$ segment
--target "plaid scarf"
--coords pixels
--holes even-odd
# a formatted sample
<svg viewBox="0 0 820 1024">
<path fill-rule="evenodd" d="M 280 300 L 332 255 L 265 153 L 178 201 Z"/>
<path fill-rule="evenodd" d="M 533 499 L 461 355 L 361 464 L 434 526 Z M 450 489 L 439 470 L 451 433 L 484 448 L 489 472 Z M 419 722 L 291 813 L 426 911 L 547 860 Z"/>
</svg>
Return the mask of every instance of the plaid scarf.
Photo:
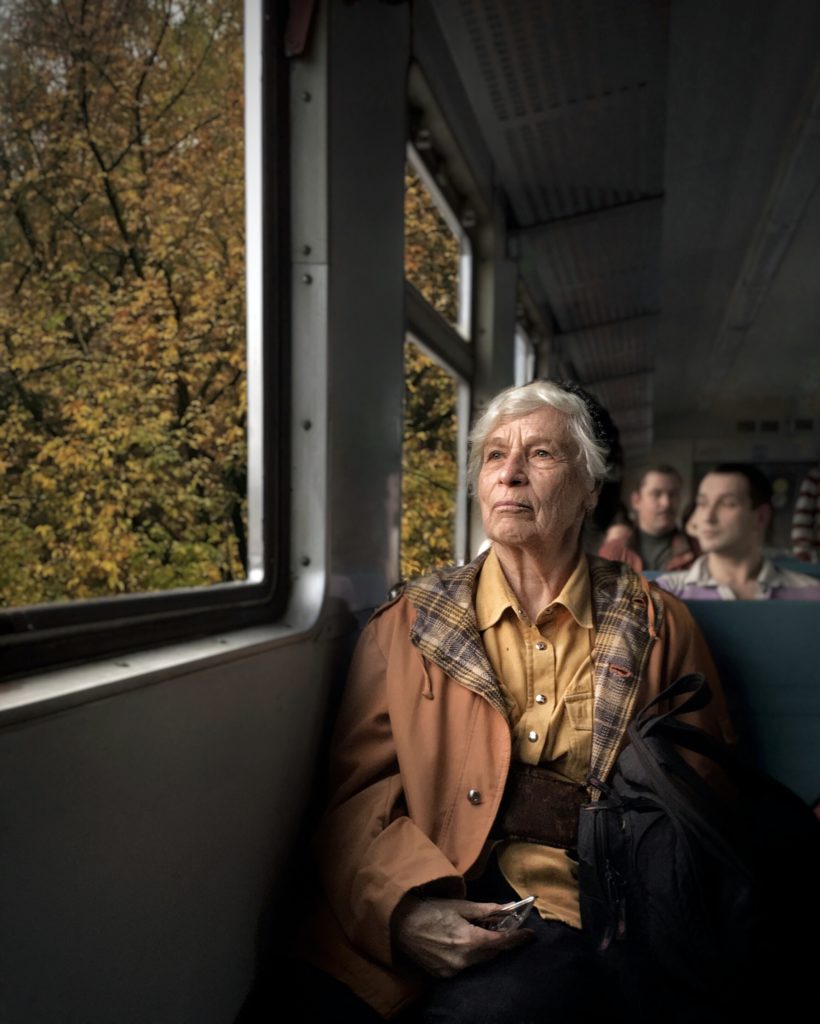
<svg viewBox="0 0 820 1024">
<path fill-rule="evenodd" d="M 633 716 L 640 681 L 664 613 L 661 598 L 651 595 L 647 584 L 626 565 L 589 555 L 595 635 L 593 652 L 594 674 L 594 713 L 590 777 L 604 781 L 615 763 L 627 726 Z M 417 612 L 409 638 L 422 654 L 461 684 L 485 699 L 505 717 L 507 713 L 500 687 L 488 660 L 476 623 L 474 595 L 486 552 L 467 565 L 442 570 L 409 582 L 404 593 Z"/>
</svg>

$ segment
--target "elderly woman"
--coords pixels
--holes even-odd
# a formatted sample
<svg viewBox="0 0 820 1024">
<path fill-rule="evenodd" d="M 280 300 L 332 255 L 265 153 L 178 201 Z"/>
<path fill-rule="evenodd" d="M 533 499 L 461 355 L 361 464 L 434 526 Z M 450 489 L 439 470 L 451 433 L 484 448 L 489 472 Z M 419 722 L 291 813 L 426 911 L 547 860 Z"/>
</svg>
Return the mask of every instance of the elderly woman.
<svg viewBox="0 0 820 1024">
<path fill-rule="evenodd" d="M 415 1012 L 422 1019 L 470 1020 L 584 1019 L 602 1005 L 594 958 L 583 942 L 573 857 L 578 808 L 588 778 L 607 779 L 632 716 L 643 704 L 684 673 L 699 670 L 715 679 L 711 659 L 687 609 L 619 563 L 584 556 L 578 543 L 585 516 L 594 506 L 606 465 L 606 450 L 589 410 L 595 406 L 577 388 L 541 381 L 498 394 L 471 435 L 471 470 L 490 549 L 466 566 L 441 570 L 407 584 L 400 596 L 374 613 L 357 647 L 332 749 L 333 797 L 319 836 L 321 871 L 327 902 L 324 920 L 311 941 L 310 958 L 384 1016 L 392 1016 L 427 989 Z M 508 900 L 533 894 L 536 912 L 520 931 L 500 932 L 481 927 L 481 921 Z M 718 735 L 729 732 L 721 703 L 699 722 Z"/>
</svg>

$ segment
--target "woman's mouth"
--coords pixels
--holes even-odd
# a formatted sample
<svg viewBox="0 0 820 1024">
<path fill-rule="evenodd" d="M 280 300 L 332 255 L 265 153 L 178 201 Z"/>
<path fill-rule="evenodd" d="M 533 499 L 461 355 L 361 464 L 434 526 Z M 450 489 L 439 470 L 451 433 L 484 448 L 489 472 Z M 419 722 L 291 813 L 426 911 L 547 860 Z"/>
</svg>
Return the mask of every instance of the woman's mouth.
<svg viewBox="0 0 820 1024">
<path fill-rule="evenodd" d="M 524 502 L 504 501 L 494 503 L 493 508 L 494 511 L 511 511 L 515 512 L 528 511 L 532 510 L 530 505 Z"/>
</svg>

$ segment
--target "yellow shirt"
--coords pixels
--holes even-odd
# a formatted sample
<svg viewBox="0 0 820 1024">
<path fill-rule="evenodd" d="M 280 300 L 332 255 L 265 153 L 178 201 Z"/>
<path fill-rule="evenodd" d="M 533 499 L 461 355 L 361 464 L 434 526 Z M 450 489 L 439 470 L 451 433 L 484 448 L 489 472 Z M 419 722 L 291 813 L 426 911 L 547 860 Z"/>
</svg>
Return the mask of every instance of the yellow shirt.
<svg viewBox="0 0 820 1024">
<path fill-rule="evenodd" d="M 590 763 L 594 685 L 592 658 L 594 632 L 588 563 L 583 553 L 558 597 L 531 622 L 511 590 L 495 553 L 491 550 L 479 577 L 476 599 L 477 624 L 490 662 L 503 690 L 512 728 L 512 757 L 525 763 L 545 765 L 563 777 L 579 782 L 585 781 Z M 557 919 L 580 928 L 578 890 L 573 861 L 561 850 L 529 843 L 508 842 L 497 848 L 498 862 L 504 876 L 520 895 L 537 895 L 536 908 L 542 917 Z"/>
</svg>

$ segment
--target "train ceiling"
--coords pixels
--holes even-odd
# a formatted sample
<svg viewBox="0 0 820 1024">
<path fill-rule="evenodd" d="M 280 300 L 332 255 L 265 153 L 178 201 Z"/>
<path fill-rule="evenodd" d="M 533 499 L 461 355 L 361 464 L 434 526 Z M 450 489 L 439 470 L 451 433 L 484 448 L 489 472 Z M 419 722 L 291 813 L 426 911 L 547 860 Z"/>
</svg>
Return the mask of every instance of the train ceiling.
<svg viewBox="0 0 820 1024">
<path fill-rule="evenodd" d="M 820 280 L 820 189 L 820 5 L 814 0 L 492 0 L 438 0 L 433 6 L 510 204 L 511 240 L 529 291 L 553 333 L 553 359 L 597 393 L 617 421 L 628 461 L 642 461 L 657 436 L 697 436 L 698 427 L 712 423 L 719 408 L 729 417 L 776 398 L 792 411 L 820 406 Z"/>
</svg>

